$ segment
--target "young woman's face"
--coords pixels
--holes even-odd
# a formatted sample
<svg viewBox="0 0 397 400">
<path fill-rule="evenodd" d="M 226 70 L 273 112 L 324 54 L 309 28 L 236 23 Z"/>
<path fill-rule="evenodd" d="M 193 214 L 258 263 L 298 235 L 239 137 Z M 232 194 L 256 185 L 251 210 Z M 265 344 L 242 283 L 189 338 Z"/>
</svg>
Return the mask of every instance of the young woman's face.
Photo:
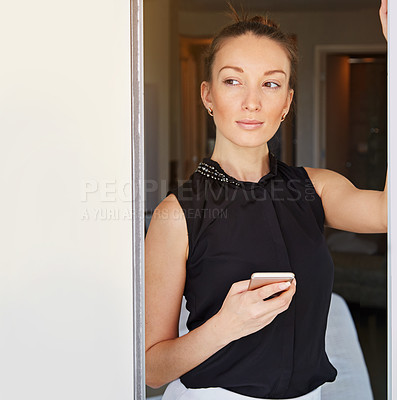
<svg viewBox="0 0 397 400">
<path fill-rule="evenodd" d="M 208 108 L 213 109 L 214 119 L 217 130 L 217 135 L 222 135 L 228 140 L 239 146 L 248 147 L 260 146 L 270 140 L 277 130 L 281 122 L 282 116 L 288 113 L 293 95 L 293 90 L 289 89 L 290 61 L 284 49 L 277 43 L 269 39 L 251 34 L 246 34 L 236 38 L 227 39 L 216 54 L 212 71 L 212 83 L 203 82 L 201 88 L 201 94 L 204 105 Z"/>
</svg>

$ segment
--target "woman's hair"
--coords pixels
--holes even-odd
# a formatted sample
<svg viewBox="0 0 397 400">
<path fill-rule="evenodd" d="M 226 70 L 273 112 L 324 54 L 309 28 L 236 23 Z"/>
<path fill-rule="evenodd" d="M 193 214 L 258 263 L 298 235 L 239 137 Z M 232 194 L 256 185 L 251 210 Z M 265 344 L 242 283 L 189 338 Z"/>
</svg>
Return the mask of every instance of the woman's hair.
<svg viewBox="0 0 397 400">
<path fill-rule="evenodd" d="M 290 72 L 289 87 L 294 88 L 296 81 L 296 73 L 298 57 L 296 45 L 294 41 L 280 30 L 278 25 L 267 17 L 261 16 L 256 16 L 249 18 L 244 12 L 241 18 L 231 4 L 229 3 L 230 10 L 236 22 L 223 28 L 214 38 L 207 52 L 205 62 L 205 80 L 211 83 L 212 77 L 212 69 L 215 57 L 225 40 L 238 37 L 246 34 L 251 33 L 259 37 L 264 37 L 274 41 L 280 45 L 286 52 L 290 62 Z"/>
</svg>

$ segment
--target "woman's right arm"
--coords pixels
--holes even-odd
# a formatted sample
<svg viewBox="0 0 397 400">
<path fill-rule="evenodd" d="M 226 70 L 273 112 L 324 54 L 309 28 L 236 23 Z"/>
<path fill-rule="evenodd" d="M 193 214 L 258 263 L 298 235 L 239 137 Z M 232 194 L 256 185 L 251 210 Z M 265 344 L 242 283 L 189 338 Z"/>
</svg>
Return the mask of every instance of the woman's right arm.
<svg viewBox="0 0 397 400">
<path fill-rule="evenodd" d="M 178 337 L 179 316 L 186 275 L 186 263 L 188 252 L 188 238 L 186 222 L 183 212 L 175 196 L 171 194 L 159 204 L 154 213 L 145 239 L 145 294 L 146 298 L 145 311 L 145 329 L 146 383 L 152 387 L 159 387 L 178 378 L 203 362 L 230 342 L 255 332 L 267 325 L 280 313 L 287 309 L 295 292 L 295 282 L 280 296 L 264 302 L 263 299 L 280 290 L 279 284 L 270 285 L 251 291 L 247 291 L 249 281 L 241 281 L 233 284 L 219 312 L 202 325 L 182 337 Z"/>
<path fill-rule="evenodd" d="M 185 216 L 175 196 L 171 194 L 159 204 L 154 213 L 148 230 L 145 242 L 145 311 L 146 315 L 145 326 L 146 379 L 148 386 L 159 387 L 179 377 L 205 360 L 225 345 L 217 335 L 213 323 L 207 323 L 191 332 L 179 338 L 178 333 L 179 317 L 186 275 L 186 263 L 188 251 L 188 237 Z"/>
</svg>

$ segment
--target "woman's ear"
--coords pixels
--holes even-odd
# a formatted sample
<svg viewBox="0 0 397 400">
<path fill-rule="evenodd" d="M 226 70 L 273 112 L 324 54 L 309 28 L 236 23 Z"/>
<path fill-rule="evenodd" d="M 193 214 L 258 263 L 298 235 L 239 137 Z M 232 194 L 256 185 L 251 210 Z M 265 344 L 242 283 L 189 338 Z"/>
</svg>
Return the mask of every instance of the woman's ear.
<svg viewBox="0 0 397 400">
<path fill-rule="evenodd" d="M 293 98 L 294 94 L 294 90 L 292 89 L 290 89 L 289 92 L 289 106 L 291 105 Z"/>
<path fill-rule="evenodd" d="M 293 89 L 289 89 L 289 90 L 286 101 L 286 106 L 283 111 L 283 114 L 287 115 L 290 109 L 290 107 L 292 103 L 294 92 L 294 90 Z"/>
<path fill-rule="evenodd" d="M 203 81 L 201 84 L 201 98 L 204 105 L 207 110 L 209 109 L 213 109 L 212 98 L 210 88 L 210 83 L 206 81 Z"/>
</svg>

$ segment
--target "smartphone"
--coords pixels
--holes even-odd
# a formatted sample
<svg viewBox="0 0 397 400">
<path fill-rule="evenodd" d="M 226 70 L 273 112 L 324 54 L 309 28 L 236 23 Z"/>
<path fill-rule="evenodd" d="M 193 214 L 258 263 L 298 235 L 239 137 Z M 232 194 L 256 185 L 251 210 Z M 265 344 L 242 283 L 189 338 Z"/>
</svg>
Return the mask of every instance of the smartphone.
<svg viewBox="0 0 397 400">
<path fill-rule="evenodd" d="M 248 290 L 253 290 L 266 285 L 275 283 L 288 282 L 292 282 L 295 277 L 294 273 L 290 272 L 256 272 L 251 275 L 250 283 Z M 273 297 L 278 294 L 276 294 L 271 297 Z"/>
</svg>

